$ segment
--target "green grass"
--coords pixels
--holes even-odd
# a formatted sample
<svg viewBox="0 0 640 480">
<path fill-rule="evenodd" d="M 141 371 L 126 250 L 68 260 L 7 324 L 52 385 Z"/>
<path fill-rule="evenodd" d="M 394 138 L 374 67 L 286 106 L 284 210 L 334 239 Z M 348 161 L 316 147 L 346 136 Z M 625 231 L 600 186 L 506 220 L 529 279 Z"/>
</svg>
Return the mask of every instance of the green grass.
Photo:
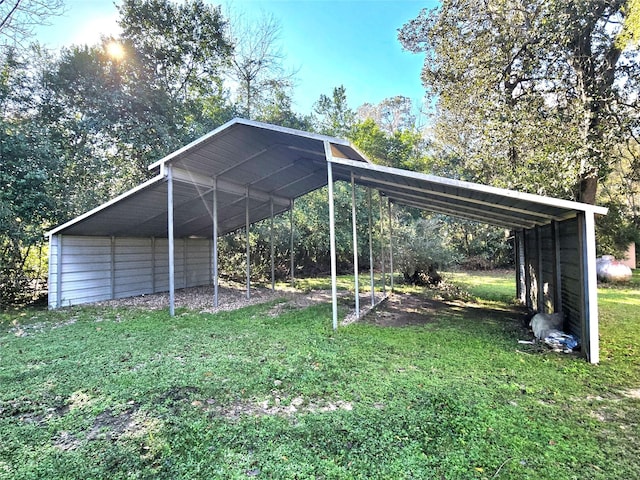
<svg viewBox="0 0 640 480">
<path fill-rule="evenodd" d="M 362 478 L 507 479 L 640 478 L 640 404 L 628 395 L 640 388 L 640 284 L 600 288 L 602 362 L 596 367 L 575 356 L 541 351 L 516 342 L 526 334 L 518 323 L 479 308 L 470 315 L 451 310 L 424 327 L 384 328 L 360 322 L 332 332 L 330 304 L 274 314 L 274 303 L 209 316 L 180 309 L 174 319 L 165 312 L 85 307 L 56 311 L 18 310 L 0 315 L 0 479 L 185 479 L 200 478 L 343 479 Z M 514 295 L 513 276 L 491 274 L 455 274 L 449 278 L 466 288 L 480 307 L 509 306 Z"/>
</svg>

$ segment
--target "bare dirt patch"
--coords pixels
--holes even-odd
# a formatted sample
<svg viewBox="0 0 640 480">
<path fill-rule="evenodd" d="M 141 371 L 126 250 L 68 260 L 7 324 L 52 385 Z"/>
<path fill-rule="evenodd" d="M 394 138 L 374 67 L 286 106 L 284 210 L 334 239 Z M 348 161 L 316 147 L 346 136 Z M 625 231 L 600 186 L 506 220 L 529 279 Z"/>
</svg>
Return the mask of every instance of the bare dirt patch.
<svg viewBox="0 0 640 480">
<path fill-rule="evenodd" d="M 439 300 L 428 298 L 424 295 L 412 293 L 392 293 L 385 300 L 381 293 L 376 293 L 376 307 L 370 308 L 370 293 L 360 293 L 361 318 L 355 316 L 353 292 L 338 291 L 339 303 L 350 308 L 350 312 L 341 322 L 342 326 L 357 321 L 363 321 L 381 326 L 392 327 L 418 326 L 437 322 L 442 313 L 464 316 L 486 316 L 501 320 L 524 320 L 524 311 L 516 307 L 503 310 L 484 308 L 476 304 L 462 300 Z M 213 286 L 204 286 L 175 290 L 175 308 L 183 308 L 203 313 L 214 313 L 233 310 L 262 303 L 277 301 L 266 314 L 275 317 L 291 310 L 305 308 L 315 304 L 331 302 L 331 290 L 301 291 L 288 287 L 274 289 L 256 286 L 250 289 L 250 298 L 247 297 L 245 284 L 221 279 L 219 286 L 219 307 L 213 307 Z M 95 303 L 96 305 L 117 307 L 126 306 L 154 310 L 167 308 L 169 304 L 168 292 L 164 292 Z"/>
</svg>

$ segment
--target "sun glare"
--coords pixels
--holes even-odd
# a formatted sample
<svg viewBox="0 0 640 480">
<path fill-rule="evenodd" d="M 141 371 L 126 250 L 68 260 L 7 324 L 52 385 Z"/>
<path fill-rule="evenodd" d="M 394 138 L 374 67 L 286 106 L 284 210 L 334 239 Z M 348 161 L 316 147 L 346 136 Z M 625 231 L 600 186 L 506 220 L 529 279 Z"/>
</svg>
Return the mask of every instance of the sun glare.
<svg viewBox="0 0 640 480">
<path fill-rule="evenodd" d="M 107 44 L 106 49 L 108 55 L 115 60 L 121 60 L 125 55 L 125 51 L 121 43 L 114 41 L 112 41 Z"/>
</svg>

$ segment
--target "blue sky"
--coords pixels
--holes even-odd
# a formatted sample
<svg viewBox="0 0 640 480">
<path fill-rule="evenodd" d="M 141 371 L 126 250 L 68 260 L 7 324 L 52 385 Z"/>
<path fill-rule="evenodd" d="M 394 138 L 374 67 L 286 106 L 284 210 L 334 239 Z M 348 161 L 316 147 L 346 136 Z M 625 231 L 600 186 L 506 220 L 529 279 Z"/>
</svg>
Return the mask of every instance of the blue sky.
<svg viewBox="0 0 640 480">
<path fill-rule="evenodd" d="M 424 56 L 403 51 L 397 39 L 397 30 L 405 23 L 416 16 L 422 8 L 431 8 L 438 4 L 436 0 L 236 0 L 223 4 L 223 8 L 245 13 L 250 18 L 264 12 L 273 14 L 281 26 L 281 41 L 287 70 L 297 70 L 294 94 L 294 109 L 300 113 L 308 113 L 321 94 L 330 95 L 335 86 L 345 85 L 350 106 L 354 109 L 365 102 L 377 103 L 386 98 L 402 94 L 413 99 L 416 110 L 421 103 L 424 90 L 419 79 Z M 51 25 L 39 28 L 37 40 L 53 48 L 80 43 L 95 43 L 102 34 L 117 34 L 116 20 L 118 16 L 116 8 L 111 0 L 66 0 L 66 14 L 51 20 Z"/>
</svg>

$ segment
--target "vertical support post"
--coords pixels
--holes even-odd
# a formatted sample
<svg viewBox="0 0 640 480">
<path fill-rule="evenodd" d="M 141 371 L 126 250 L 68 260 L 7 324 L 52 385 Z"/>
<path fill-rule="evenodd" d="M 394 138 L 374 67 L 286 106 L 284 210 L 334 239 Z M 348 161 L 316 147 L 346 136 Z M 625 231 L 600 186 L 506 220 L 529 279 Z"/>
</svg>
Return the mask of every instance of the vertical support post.
<svg viewBox="0 0 640 480">
<path fill-rule="evenodd" d="M 294 212 L 295 200 L 291 198 L 290 209 L 290 279 L 292 288 L 295 288 L 295 266 L 294 243 Z"/>
<path fill-rule="evenodd" d="M 168 185 L 167 195 L 168 221 L 168 250 L 169 272 L 169 310 L 170 316 L 175 316 L 175 269 L 174 246 L 174 228 L 173 181 L 172 166 L 167 166 Z"/>
<path fill-rule="evenodd" d="M 116 241 L 114 236 L 111 236 L 110 239 L 110 298 L 113 299 L 115 298 L 115 273 L 116 264 L 115 259 Z"/>
<path fill-rule="evenodd" d="M 62 260 L 63 250 L 63 235 L 57 235 L 57 240 L 56 253 L 57 251 L 56 268 L 57 273 L 56 280 L 56 308 L 60 308 L 62 305 L 62 274 L 63 264 Z"/>
<path fill-rule="evenodd" d="M 356 318 L 360 318 L 359 281 L 359 272 L 358 253 L 357 230 L 356 198 L 355 183 L 353 172 L 351 173 L 352 207 L 352 220 L 353 242 L 353 252 L 354 274 L 355 305 Z"/>
<path fill-rule="evenodd" d="M 208 270 L 209 274 L 209 280 L 208 284 L 211 285 L 213 284 L 213 241 L 211 238 L 209 241 L 209 250 L 208 248 L 209 256 L 209 266 Z"/>
<path fill-rule="evenodd" d="M 246 233 L 246 298 L 250 300 L 250 275 L 251 271 L 250 262 L 250 223 L 249 200 L 249 186 L 247 186 L 246 191 L 246 203 L 245 207 Z"/>
<path fill-rule="evenodd" d="M 379 200 L 379 211 L 380 215 L 379 219 L 380 227 L 380 234 L 381 256 L 382 284 L 383 297 L 386 296 L 386 281 L 385 264 L 384 231 L 383 203 L 382 195 L 380 193 Z"/>
<path fill-rule="evenodd" d="M 332 297 L 332 321 L 333 329 L 337 331 L 337 320 L 338 316 L 337 299 L 337 276 L 336 253 L 334 206 L 334 194 L 333 183 L 332 164 L 331 160 L 332 156 L 330 148 L 329 142 L 325 141 L 324 143 L 327 162 L 328 195 L 329 209 L 330 244 L 331 256 L 331 275 Z"/>
<path fill-rule="evenodd" d="M 529 246 L 529 242 L 527 238 L 527 231 L 523 229 L 522 236 L 523 234 L 523 260 L 524 268 L 525 290 L 525 306 L 528 308 L 533 309 L 531 297 L 531 274 L 530 263 Z"/>
<path fill-rule="evenodd" d="M 544 290 L 544 286 L 542 252 L 542 237 L 539 226 L 535 226 L 535 230 L 536 252 L 537 260 L 536 271 L 537 289 L 537 311 L 545 314 Z"/>
<path fill-rule="evenodd" d="M 213 252 L 213 274 L 214 296 L 214 307 L 219 307 L 219 294 L 218 289 L 219 285 L 218 264 L 218 209 L 217 186 L 217 177 L 213 179 L 213 230 L 212 234 Z"/>
<path fill-rule="evenodd" d="M 390 282 L 390 290 L 393 294 L 394 286 L 394 278 L 393 255 L 393 237 L 392 214 L 392 204 L 390 199 L 388 199 L 388 209 L 389 231 L 389 260 Z"/>
<path fill-rule="evenodd" d="M 369 235 L 369 255 L 370 277 L 370 285 L 371 307 L 375 306 L 375 291 L 374 268 L 373 248 L 372 225 L 372 196 L 371 189 L 372 188 L 368 187 L 368 219 L 369 227 L 368 231 Z"/>
<path fill-rule="evenodd" d="M 562 299 L 562 291 L 561 268 L 560 238 L 558 221 L 553 220 L 551 223 L 552 247 L 553 253 L 553 269 L 554 295 L 553 306 L 555 312 L 563 312 Z"/>
<path fill-rule="evenodd" d="M 521 239 L 521 235 L 519 231 L 514 231 L 514 261 L 516 269 L 515 273 L 516 289 L 516 298 L 522 302 L 524 297 L 523 292 L 523 275 L 521 258 L 522 250 Z"/>
<path fill-rule="evenodd" d="M 578 215 L 580 234 L 579 248 L 581 249 L 582 269 L 582 301 L 582 315 L 583 321 L 582 342 L 585 347 L 586 356 L 588 361 L 593 364 L 599 363 L 599 329 L 597 295 L 596 256 L 595 221 L 593 212 L 587 211 Z"/>
<path fill-rule="evenodd" d="M 270 198 L 270 256 L 271 278 L 271 287 L 272 291 L 275 291 L 275 256 L 274 233 L 274 205 L 273 198 Z"/>
</svg>

